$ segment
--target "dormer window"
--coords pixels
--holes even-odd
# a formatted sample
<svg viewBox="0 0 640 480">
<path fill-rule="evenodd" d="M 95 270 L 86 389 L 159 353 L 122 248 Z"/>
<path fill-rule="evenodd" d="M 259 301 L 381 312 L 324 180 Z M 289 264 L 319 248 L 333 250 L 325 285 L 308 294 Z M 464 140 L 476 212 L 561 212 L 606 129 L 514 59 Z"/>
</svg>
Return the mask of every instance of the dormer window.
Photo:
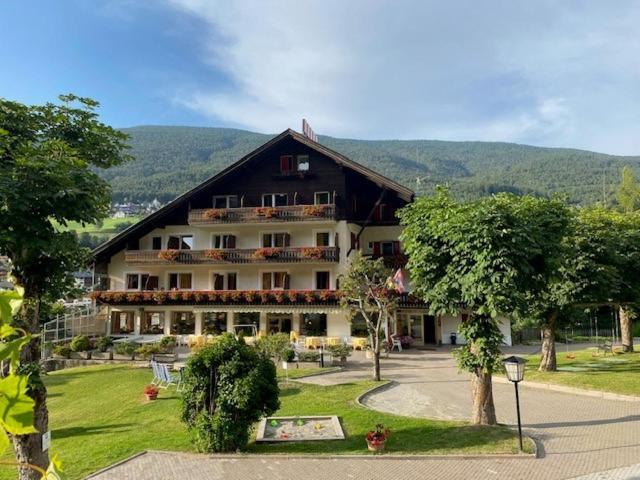
<svg viewBox="0 0 640 480">
<path fill-rule="evenodd" d="M 310 155 L 297 155 L 296 159 L 297 167 L 297 171 L 300 172 L 308 172 L 310 167 L 309 156 Z"/>
<path fill-rule="evenodd" d="M 304 173 L 309 171 L 310 167 L 309 155 L 280 155 L 280 170 L 281 174 L 288 175 L 293 173 L 298 172 Z"/>
</svg>

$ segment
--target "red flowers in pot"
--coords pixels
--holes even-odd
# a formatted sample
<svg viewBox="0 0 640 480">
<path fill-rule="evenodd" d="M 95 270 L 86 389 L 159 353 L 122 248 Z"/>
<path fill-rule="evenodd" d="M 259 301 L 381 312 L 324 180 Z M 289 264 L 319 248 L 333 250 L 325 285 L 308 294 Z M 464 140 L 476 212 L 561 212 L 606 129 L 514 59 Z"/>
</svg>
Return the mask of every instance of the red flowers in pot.
<svg viewBox="0 0 640 480">
<path fill-rule="evenodd" d="M 148 400 L 156 400 L 159 392 L 159 388 L 157 386 L 149 384 L 145 386 L 143 391 L 145 396 Z"/>
<path fill-rule="evenodd" d="M 368 447 L 369 451 L 379 452 L 384 450 L 386 442 L 390 434 L 390 430 L 385 428 L 383 424 L 378 424 L 375 426 L 375 430 L 368 432 L 365 437 Z"/>
</svg>

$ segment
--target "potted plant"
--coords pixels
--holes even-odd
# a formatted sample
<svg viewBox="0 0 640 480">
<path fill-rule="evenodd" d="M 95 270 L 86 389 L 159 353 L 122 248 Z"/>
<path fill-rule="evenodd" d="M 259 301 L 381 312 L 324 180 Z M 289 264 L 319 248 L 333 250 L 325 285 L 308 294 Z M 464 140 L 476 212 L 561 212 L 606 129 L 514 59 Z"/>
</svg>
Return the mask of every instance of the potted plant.
<svg viewBox="0 0 640 480">
<path fill-rule="evenodd" d="M 159 388 L 156 386 L 150 384 L 145 386 L 143 391 L 145 396 L 147 400 L 151 401 L 152 400 L 156 400 L 159 392 Z"/>
<path fill-rule="evenodd" d="M 91 359 L 90 343 L 89 338 L 84 335 L 78 335 L 73 338 L 70 344 L 71 354 L 71 358 L 87 359 Z"/>
<path fill-rule="evenodd" d="M 112 353 L 111 348 L 113 345 L 113 339 L 109 336 L 101 336 L 96 339 L 94 346 L 95 349 L 92 353 L 92 359 L 103 359 L 112 360 Z"/>
<path fill-rule="evenodd" d="M 348 358 L 352 352 L 352 348 L 343 344 L 338 345 L 332 345 L 327 347 L 327 349 L 332 355 L 334 359 L 338 360 L 339 365 L 345 366 Z"/>
<path fill-rule="evenodd" d="M 254 211 L 255 215 L 261 217 L 269 218 L 273 218 L 278 216 L 278 209 L 274 207 L 257 207 Z"/>
<path fill-rule="evenodd" d="M 146 344 L 142 345 L 136 349 L 135 353 L 142 359 L 148 359 L 159 353 L 160 353 L 161 349 L 159 344 L 153 343 L 155 344 Z"/>
<path fill-rule="evenodd" d="M 374 430 L 368 432 L 365 436 L 369 451 L 380 452 L 385 450 L 385 445 L 388 438 L 390 434 L 390 430 L 385 428 L 383 424 L 377 424 Z"/>
<path fill-rule="evenodd" d="M 316 259 L 322 259 L 325 255 L 325 251 L 323 247 L 305 247 L 301 249 L 301 255 L 303 258 Z"/>
<path fill-rule="evenodd" d="M 127 341 L 116 344 L 115 351 L 113 358 L 119 360 L 133 360 L 138 346 L 135 342 Z"/>
</svg>

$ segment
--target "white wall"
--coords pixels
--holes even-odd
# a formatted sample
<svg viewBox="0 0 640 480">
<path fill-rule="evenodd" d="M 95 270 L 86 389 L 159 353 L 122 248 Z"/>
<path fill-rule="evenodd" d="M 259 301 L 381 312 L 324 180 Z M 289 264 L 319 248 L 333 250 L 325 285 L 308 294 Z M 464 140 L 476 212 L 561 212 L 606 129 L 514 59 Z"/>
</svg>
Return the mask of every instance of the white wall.
<svg viewBox="0 0 640 480">
<path fill-rule="evenodd" d="M 457 343 L 462 344 L 466 343 L 465 338 L 457 331 L 461 321 L 461 316 L 442 316 L 442 340 L 443 344 L 450 344 L 450 336 L 451 332 L 457 332 Z M 498 319 L 498 325 L 500 330 L 503 335 L 504 339 L 503 338 L 504 343 L 510 346 L 512 345 L 511 328 L 509 319 L 501 315 Z"/>
</svg>

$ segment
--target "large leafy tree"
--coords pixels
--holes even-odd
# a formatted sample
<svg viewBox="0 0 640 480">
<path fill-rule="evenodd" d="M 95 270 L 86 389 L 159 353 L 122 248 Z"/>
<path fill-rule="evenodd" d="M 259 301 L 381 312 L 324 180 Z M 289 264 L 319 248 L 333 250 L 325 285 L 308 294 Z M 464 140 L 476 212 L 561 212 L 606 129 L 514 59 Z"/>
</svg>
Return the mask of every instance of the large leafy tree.
<svg viewBox="0 0 640 480">
<path fill-rule="evenodd" d="M 444 189 L 439 189 L 434 196 L 421 198 L 400 212 L 401 222 L 405 227 L 402 237 L 405 249 L 409 256 L 408 267 L 415 293 L 425 300 L 433 314 L 465 312 L 460 330 L 468 342 L 457 351 L 458 367 L 472 373 L 473 405 L 472 419 L 475 424 L 495 424 L 496 420 L 492 392 L 492 375 L 499 363 L 502 337 L 497 324 L 498 316 L 527 311 L 527 300 L 546 291 L 561 258 L 557 247 L 569 227 L 570 213 L 561 201 L 502 194 L 469 203 L 456 203 Z"/>
<path fill-rule="evenodd" d="M 384 266 L 382 257 L 375 260 L 365 257 L 358 251 L 352 258 L 348 270 L 340 277 L 341 303 L 350 313 L 352 318 L 358 314 L 364 319 L 368 333 L 372 351 L 373 369 L 373 379 L 378 382 L 381 378 L 380 373 L 380 355 L 384 335 L 383 330 L 388 323 L 391 315 L 397 306 L 398 296 L 396 291 L 391 287 L 390 282 L 392 271 Z"/>
<path fill-rule="evenodd" d="M 81 266 L 86 256 L 73 235 L 61 229 L 70 222 L 93 223 L 107 215 L 110 201 L 109 187 L 95 172 L 95 168 L 105 168 L 127 161 L 126 135 L 100 122 L 95 110 L 99 104 L 91 99 L 68 95 L 60 97 L 61 103 L 30 106 L 0 99 L 0 254 L 10 257 L 15 283 L 24 289 L 24 299 L 17 324 L 28 333 L 38 333 L 40 328 L 40 308 L 42 300 L 60 295 L 72 284 L 71 273 Z M 46 390 L 38 375 L 39 340 L 35 336 L 21 352 L 21 367 L 29 373 L 29 394 L 34 402 L 34 426 L 39 433 L 13 435 L 14 448 L 18 461 L 46 469 L 49 463 L 48 454 L 41 450 L 41 434 L 48 430 L 48 414 L 46 404 Z M 20 479 L 37 478 L 32 469 L 21 468 Z"/>
<path fill-rule="evenodd" d="M 625 166 L 622 171 L 621 178 L 621 182 L 616 193 L 616 199 L 621 209 L 625 212 L 631 212 L 640 210 L 640 185 L 637 180 L 632 169 L 628 166 Z"/>
</svg>

